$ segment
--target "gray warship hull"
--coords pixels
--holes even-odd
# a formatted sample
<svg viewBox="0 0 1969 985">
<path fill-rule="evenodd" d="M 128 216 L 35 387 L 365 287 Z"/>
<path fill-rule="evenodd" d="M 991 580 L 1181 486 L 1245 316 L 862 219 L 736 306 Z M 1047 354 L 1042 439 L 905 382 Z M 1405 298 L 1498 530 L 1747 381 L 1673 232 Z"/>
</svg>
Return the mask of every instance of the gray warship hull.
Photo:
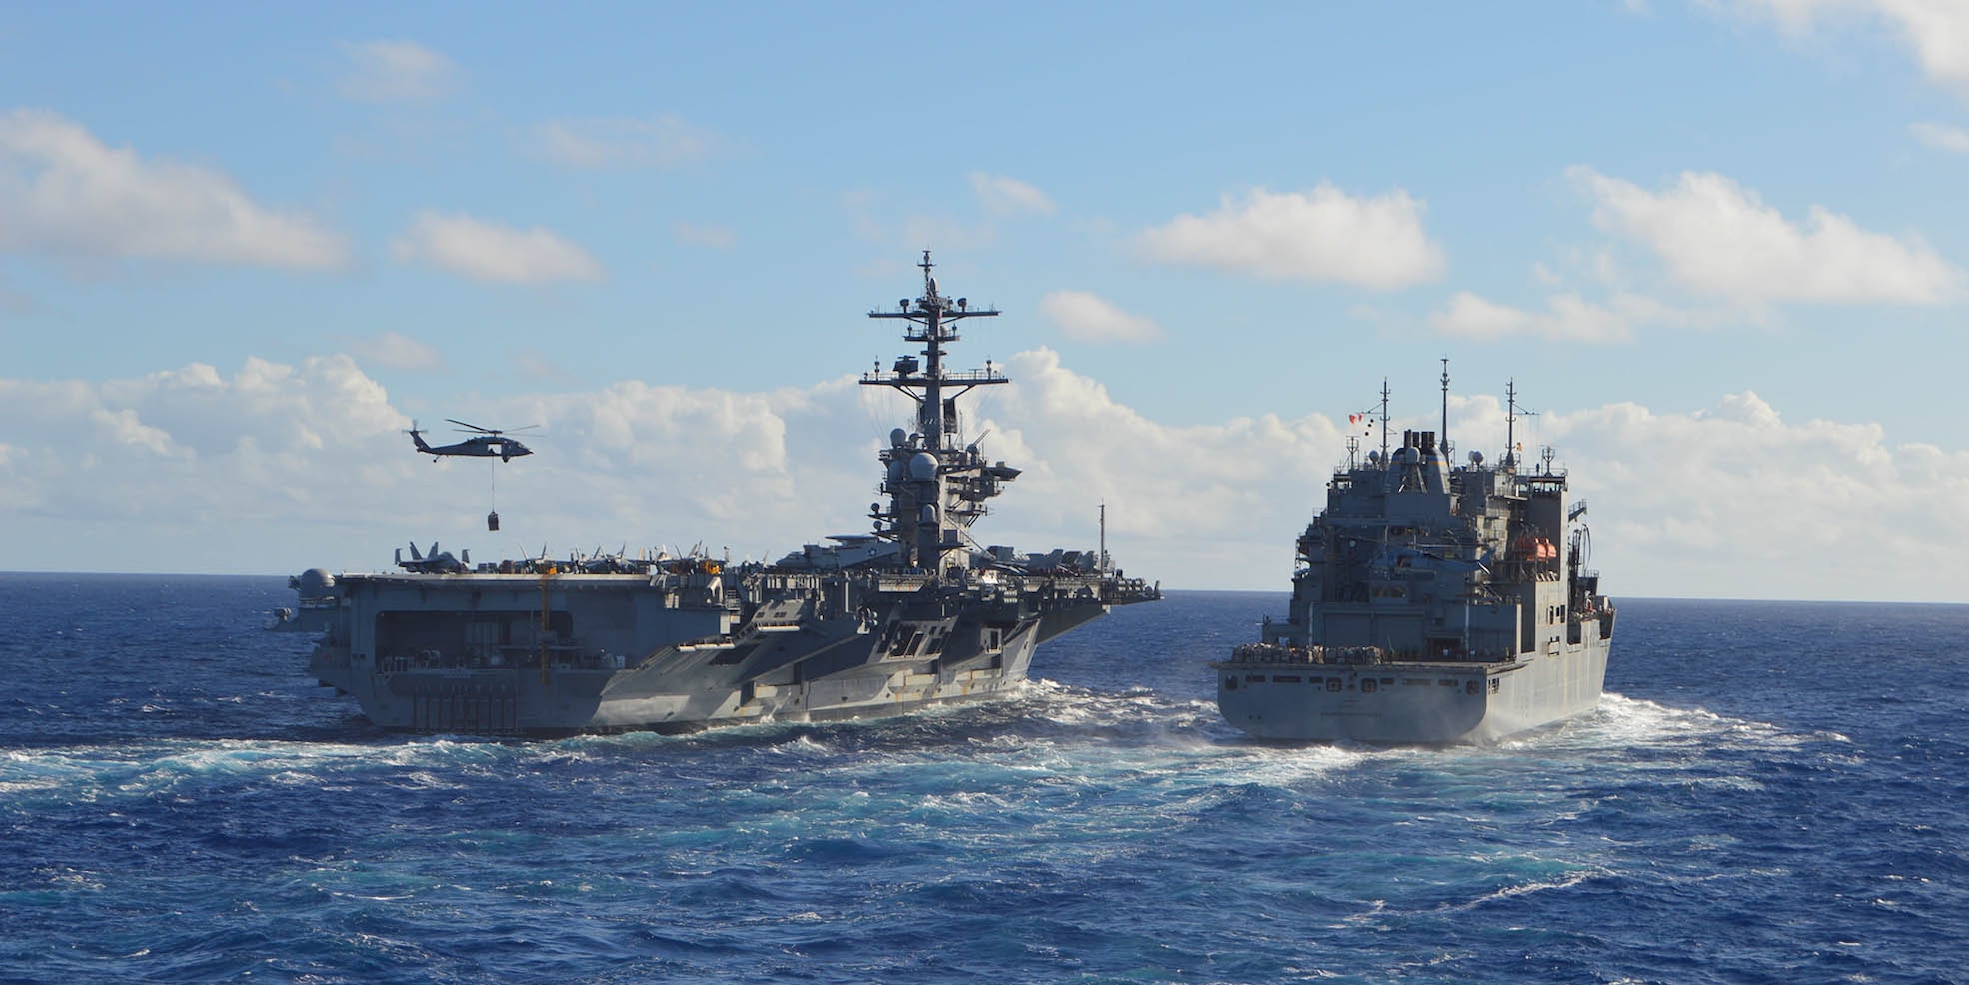
<svg viewBox="0 0 1969 985">
<path fill-rule="evenodd" d="M 1295 741 L 1354 741 L 1389 744 L 1485 743 L 1591 711 L 1600 700 L 1610 645 L 1604 638 L 1494 663 L 1410 661 L 1381 664 L 1318 664 L 1257 659 L 1218 662 L 1218 704 L 1225 719 L 1258 739 Z"/>
<path fill-rule="evenodd" d="M 955 586 L 924 575 L 892 573 L 784 574 L 761 569 L 727 574 L 592 574 L 510 575 L 491 573 L 345 575 L 332 581 L 331 601 L 297 617 L 324 635 L 308 665 L 321 684 L 351 695 L 375 725 L 409 731 L 528 735 L 648 729 L 681 730 L 722 723 L 820 720 L 896 712 L 933 703 L 999 698 L 1023 681 L 1038 644 L 1105 613 L 1111 601 L 1137 601 L 1154 590 L 1124 578 L 1075 575 Z"/>
</svg>

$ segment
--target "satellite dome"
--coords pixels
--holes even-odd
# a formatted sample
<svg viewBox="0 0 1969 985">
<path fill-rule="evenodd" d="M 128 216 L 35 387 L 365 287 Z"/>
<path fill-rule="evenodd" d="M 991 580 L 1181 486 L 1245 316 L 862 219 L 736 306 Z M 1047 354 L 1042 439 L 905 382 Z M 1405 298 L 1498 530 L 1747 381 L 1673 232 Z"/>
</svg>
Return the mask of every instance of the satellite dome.
<svg viewBox="0 0 1969 985">
<path fill-rule="evenodd" d="M 902 428 L 899 427 L 892 430 L 889 436 L 892 446 L 901 446 L 905 444 L 907 439 L 907 432 Z"/>
<path fill-rule="evenodd" d="M 890 462 L 887 469 L 887 477 L 890 482 L 901 482 L 905 480 L 907 469 L 905 463 L 900 459 L 895 459 Z"/>
<path fill-rule="evenodd" d="M 936 457 L 926 452 L 919 452 L 911 458 L 908 466 L 911 480 L 916 481 L 927 481 L 935 478 L 938 463 Z"/>
<path fill-rule="evenodd" d="M 1469 454 L 1469 460 L 1472 465 L 1480 465 L 1484 462 L 1484 457 L 1480 451 L 1472 450 Z"/>
</svg>

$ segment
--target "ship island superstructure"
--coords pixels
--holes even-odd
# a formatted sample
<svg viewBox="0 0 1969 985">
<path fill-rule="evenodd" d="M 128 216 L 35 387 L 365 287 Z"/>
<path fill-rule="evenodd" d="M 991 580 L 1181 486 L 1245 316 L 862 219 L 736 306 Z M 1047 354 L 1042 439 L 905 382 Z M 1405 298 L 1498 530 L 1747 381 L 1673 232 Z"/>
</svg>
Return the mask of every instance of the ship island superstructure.
<svg viewBox="0 0 1969 985">
<path fill-rule="evenodd" d="M 902 391 L 916 404 L 909 428 L 895 428 L 879 452 L 884 500 L 870 504 L 871 533 L 838 535 L 769 563 L 733 564 L 700 554 L 655 559 L 602 556 L 481 563 L 417 555 L 397 572 L 334 575 L 316 568 L 293 579 L 301 605 L 283 613 L 283 627 L 321 634 L 308 669 L 324 685 L 354 696 L 367 718 L 385 728 L 428 732 L 514 734 L 690 728 L 719 723 L 840 718 L 892 713 L 928 703 L 1000 697 L 1025 680 L 1035 647 L 1120 605 L 1159 599 L 1160 587 L 1124 576 L 1102 549 L 1025 553 L 975 540 L 971 528 L 1020 470 L 986 458 L 976 441 L 966 441 L 957 400 L 974 388 L 1009 382 L 997 369 L 951 373 L 943 362 L 963 320 L 999 314 L 942 293 L 925 250 L 922 295 L 868 316 L 905 322 L 904 338 L 921 349 L 864 375 L 860 383 Z"/>
<path fill-rule="evenodd" d="M 1350 440 L 1350 461 L 1327 484 L 1325 507 L 1298 537 L 1289 615 L 1285 622 L 1265 621 L 1259 641 L 1238 646 L 1229 660 L 1216 662 L 1218 705 L 1227 722 L 1261 739 L 1403 743 L 1483 742 L 1588 711 L 1600 699 L 1615 620 L 1615 606 L 1599 589 L 1599 574 L 1582 567 L 1590 541 L 1583 502 L 1567 502 L 1567 473 L 1553 469 L 1549 448 L 1536 464 L 1522 463 L 1510 430 L 1500 462 L 1488 465 L 1477 452 L 1458 466 L 1436 431 L 1404 431 L 1399 447 L 1389 449 L 1386 383 L 1381 407 L 1382 448 L 1361 458 Z M 1515 386 L 1508 388 L 1507 428 L 1516 428 L 1517 405 Z M 1445 425 L 1449 376 L 1444 365 Z"/>
</svg>

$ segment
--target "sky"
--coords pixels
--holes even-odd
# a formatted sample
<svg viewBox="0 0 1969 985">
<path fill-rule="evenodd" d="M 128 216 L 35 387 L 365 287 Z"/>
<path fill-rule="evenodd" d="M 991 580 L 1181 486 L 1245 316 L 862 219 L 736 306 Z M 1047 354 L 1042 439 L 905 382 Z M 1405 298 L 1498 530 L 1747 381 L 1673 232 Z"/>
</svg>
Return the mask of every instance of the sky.
<svg viewBox="0 0 1969 985">
<path fill-rule="evenodd" d="M 1295 542 L 1386 379 L 1394 428 L 1441 428 L 1440 359 L 1450 360 L 1448 432 L 1460 451 L 1503 452 L 1506 384 L 1529 411 L 1516 437 L 1568 470 L 1608 592 L 1634 596 L 1960 601 L 1969 595 L 1969 446 L 1961 431 L 1969 277 L 1969 0 L 1548 0 L 1524 3 L 482 5 L 49 4 L 0 8 L 0 570 L 262 573 L 388 568 L 395 546 L 437 540 L 476 559 L 692 545 L 755 560 L 863 529 L 881 475 L 874 451 L 910 405 L 855 377 L 907 348 L 871 311 L 921 293 L 920 251 L 932 250 L 943 289 L 1004 313 L 966 322 L 951 364 L 1002 367 L 1015 383 L 974 394 L 965 425 L 989 456 L 1025 470 L 975 532 L 1023 550 L 1093 546 L 1105 502 L 1109 548 L 1126 571 L 1177 588 L 1288 589 Z M 505 464 L 416 456 L 406 428 L 450 438 L 448 418 L 526 432 L 536 455 Z"/>
</svg>

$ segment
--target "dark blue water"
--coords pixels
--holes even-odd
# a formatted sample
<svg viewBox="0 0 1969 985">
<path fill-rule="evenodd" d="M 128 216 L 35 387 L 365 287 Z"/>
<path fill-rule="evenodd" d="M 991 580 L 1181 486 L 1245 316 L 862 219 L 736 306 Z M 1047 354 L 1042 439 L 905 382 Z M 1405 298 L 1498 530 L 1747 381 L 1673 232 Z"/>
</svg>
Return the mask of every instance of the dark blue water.
<svg viewBox="0 0 1969 985">
<path fill-rule="evenodd" d="M 289 602 L 283 579 L 0 575 L 0 982 L 1287 982 L 1969 982 L 1969 607 L 1643 601 L 1625 603 L 1601 711 L 1488 749 L 1285 748 L 1247 743 L 1215 715 L 1205 663 L 1284 608 L 1277 594 L 1193 593 L 1118 612 L 1039 653 L 1035 682 L 1019 700 L 854 723 L 733 728 L 680 737 L 636 735 L 508 744 L 381 735 L 302 673 L 306 641 L 258 631 L 263 610 Z"/>
</svg>

